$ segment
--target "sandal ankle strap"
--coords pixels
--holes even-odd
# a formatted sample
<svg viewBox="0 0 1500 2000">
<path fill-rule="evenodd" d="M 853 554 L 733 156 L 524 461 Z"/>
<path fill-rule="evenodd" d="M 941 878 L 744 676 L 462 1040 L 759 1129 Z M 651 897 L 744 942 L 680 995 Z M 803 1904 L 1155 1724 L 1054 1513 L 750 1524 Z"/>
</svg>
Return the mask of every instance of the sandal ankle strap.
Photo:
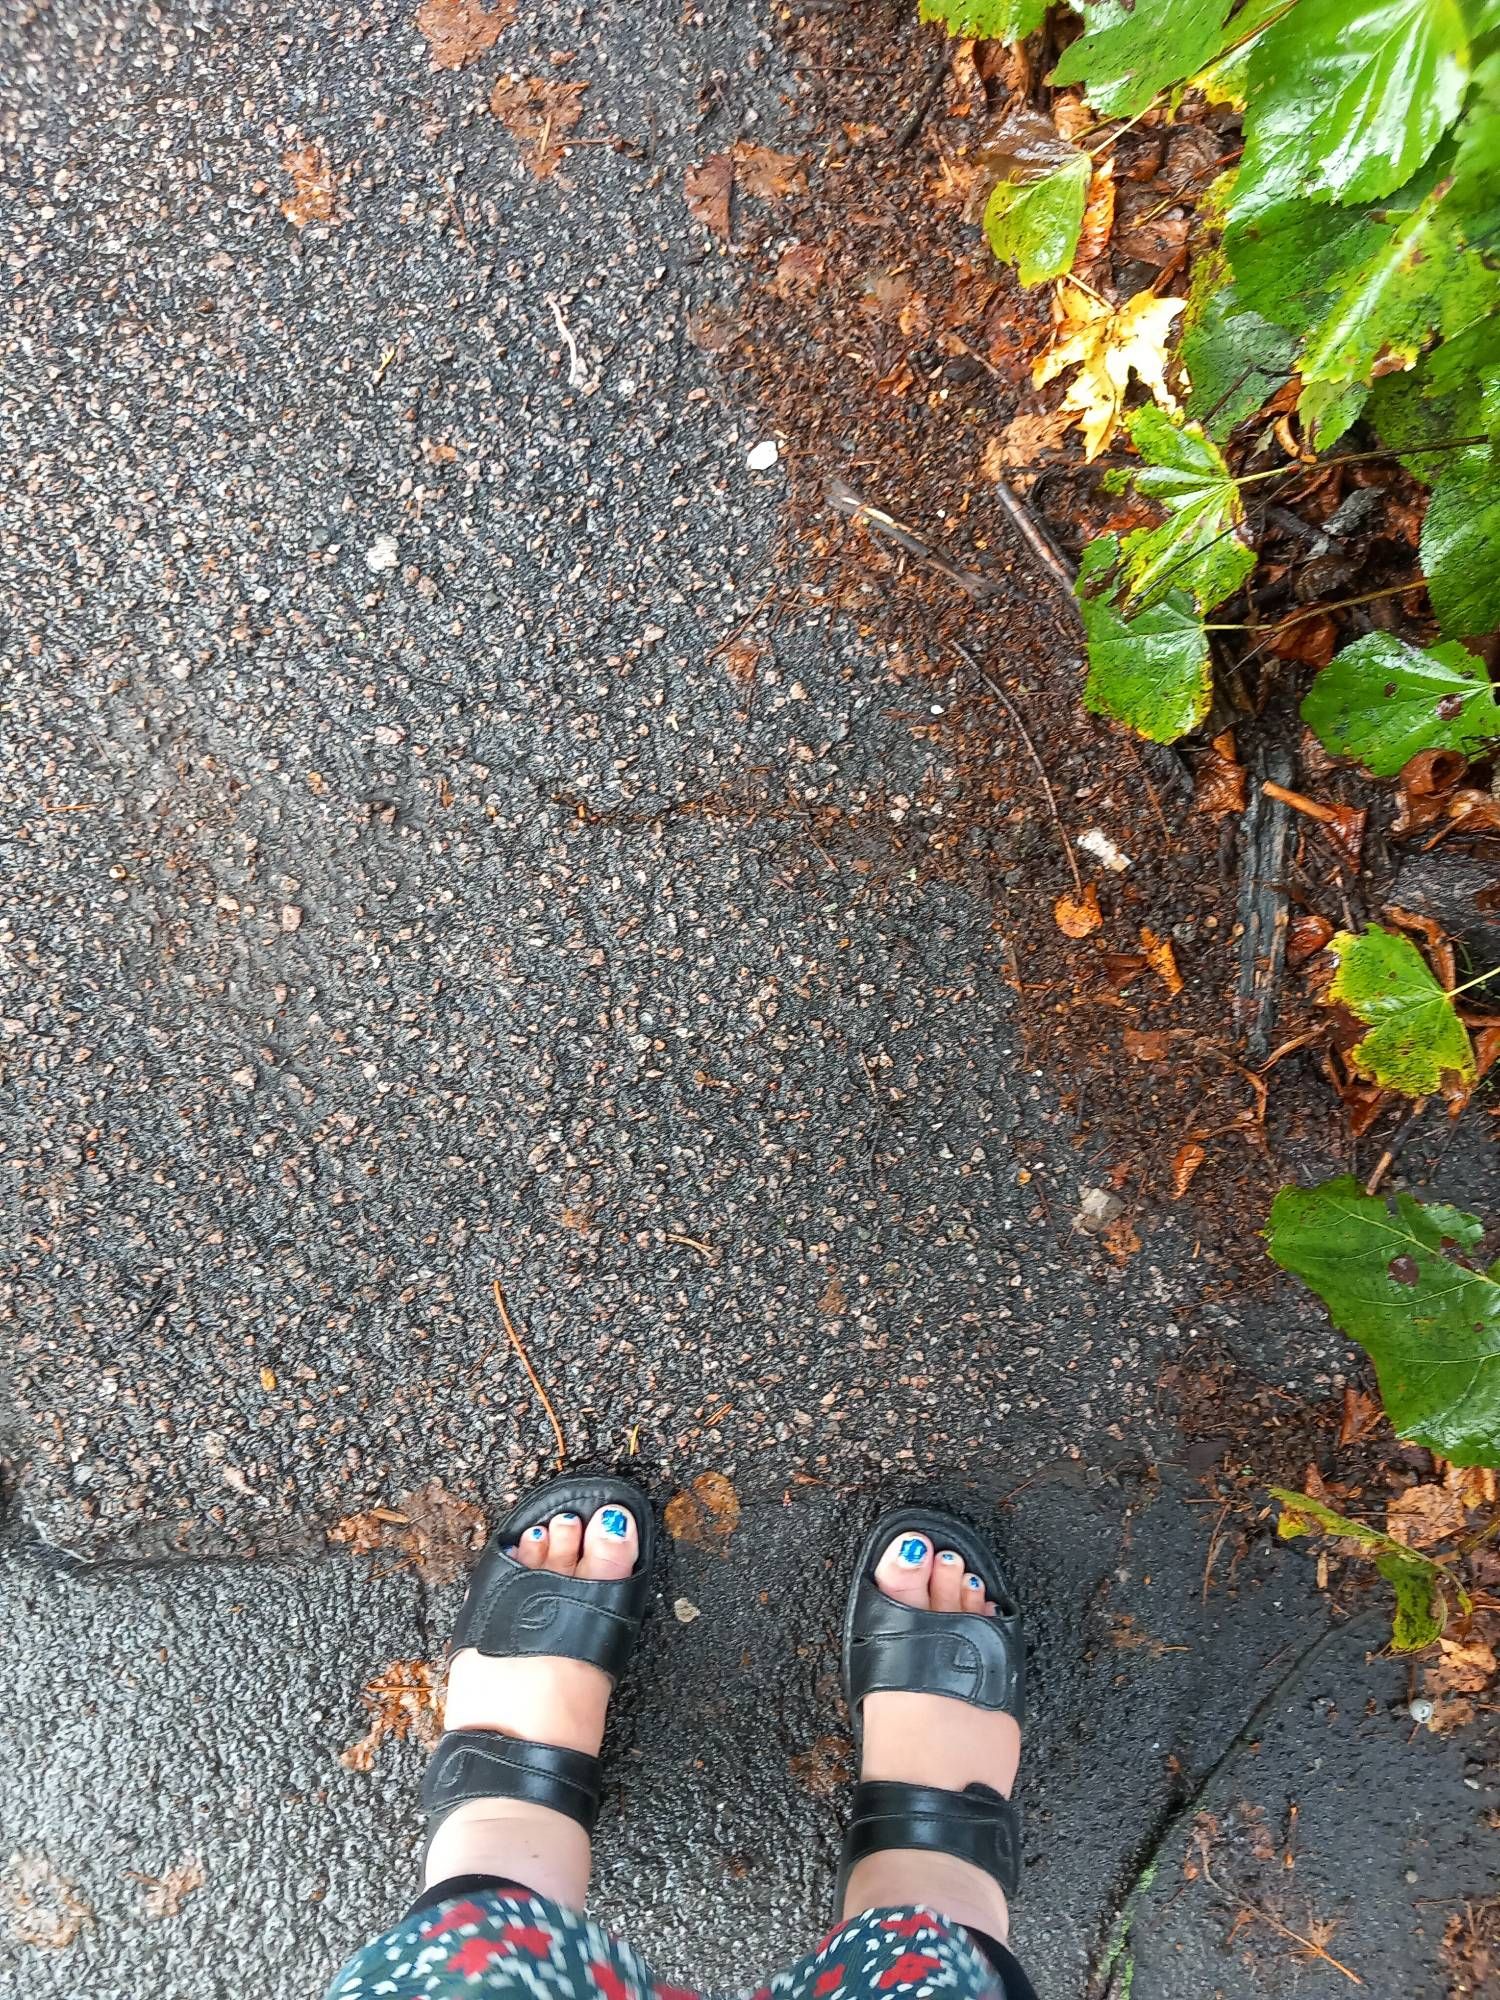
<svg viewBox="0 0 1500 2000">
<path fill-rule="evenodd" d="M 511 1738 L 490 1730 L 470 1729 L 447 1732 L 441 1737 L 427 1767 L 421 1790 L 421 1809 L 426 1816 L 429 1842 L 440 1824 L 459 1806 L 477 1799 L 496 1797 L 530 1802 L 561 1812 L 592 1833 L 600 1802 L 601 1770 L 599 1758 L 575 1750 Z"/>
<path fill-rule="evenodd" d="M 863 1781 L 856 1786 L 850 1823 L 845 1838 L 839 1893 L 841 1908 L 849 1872 L 856 1863 L 877 1852 L 893 1849 L 913 1849 L 943 1853 L 980 1867 L 996 1881 L 1010 1900 L 1020 1883 L 1021 1815 L 1014 1803 L 989 1785 L 971 1783 L 961 1792 L 895 1781 Z"/>
</svg>

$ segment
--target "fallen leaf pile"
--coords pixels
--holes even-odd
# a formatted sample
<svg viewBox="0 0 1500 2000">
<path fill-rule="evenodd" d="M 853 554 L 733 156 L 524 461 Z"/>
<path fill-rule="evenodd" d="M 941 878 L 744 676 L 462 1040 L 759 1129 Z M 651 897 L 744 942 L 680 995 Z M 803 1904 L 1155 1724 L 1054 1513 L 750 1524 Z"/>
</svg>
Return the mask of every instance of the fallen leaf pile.
<svg viewBox="0 0 1500 2000">
<path fill-rule="evenodd" d="M 1092 461 L 1111 441 L 1123 415 L 1126 390 L 1134 374 L 1164 409 L 1172 411 L 1178 407 L 1165 381 L 1166 343 L 1172 324 L 1187 302 L 1141 291 L 1116 309 L 1076 283 L 1059 284 L 1057 296 L 1059 319 L 1052 345 L 1036 360 L 1032 382 L 1038 389 L 1070 369 L 1078 370 L 1067 388 L 1061 408 L 1070 413 L 1083 431 L 1086 461 Z"/>
</svg>

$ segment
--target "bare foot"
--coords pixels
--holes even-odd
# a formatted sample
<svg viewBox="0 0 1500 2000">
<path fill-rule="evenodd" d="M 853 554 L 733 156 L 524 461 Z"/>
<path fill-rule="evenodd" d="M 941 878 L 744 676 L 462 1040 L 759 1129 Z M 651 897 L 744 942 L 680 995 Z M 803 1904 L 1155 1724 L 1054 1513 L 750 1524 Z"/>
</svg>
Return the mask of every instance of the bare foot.
<svg viewBox="0 0 1500 2000">
<path fill-rule="evenodd" d="M 863 1744 L 860 1775 L 863 1779 L 908 1782 L 960 1791 L 971 1782 L 984 1782 L 1009 1797 L 1015 1781 L 1021 1746 L 1020 1727 L 1013 1717 L 941 1695 L 882 1690 L 866 1696 L 862 1704 Z M 886 1850 L 866 1857 L 851 1869 L 842 1914 L 846 1917 L 863 1910 L 920 1903 L 1004 1941 L 1009 1931 L 1005 1893 L 983 1869 L 954 1857 L 917 1850 Z M 911 1608 L 994 1616 L 980 1578 L 966 1571 L 962 1558 L 952 1550 L 935 1550 L 927 1538 L 907 1532 L 888 1545 L 875 1570 L 876 1581 L 885 1595 Z"/>
<path fill-rule="evenodd" d="M 470 1647 L 457 1652 L 450 1665 L 443 1724 L 446 1730 L 480 1729 L 596 1755 L 601 1746 L 612 1683 L 607 1673 L 589 1663 L 554 1656 L 491 1658 Z M 426 1859 L 425 1878 L 428 1886 L 458 1875 L 492 1874 L 574 1908 L 582 1908 L 590 1875 L 590 1841 L 583 1827 L 566 1815 L 525 1801 L 495 1798 L 469 1801 L 440 1824 Z M 597 1511 L 587 1523 L 566 1512 L 527 1530 L 510 1553 L 524 1567 L 601 1582 L 630 1576 L 639 1557 L 638 1531 L 629 1510 L 612 1504 Z"/>
</svg>

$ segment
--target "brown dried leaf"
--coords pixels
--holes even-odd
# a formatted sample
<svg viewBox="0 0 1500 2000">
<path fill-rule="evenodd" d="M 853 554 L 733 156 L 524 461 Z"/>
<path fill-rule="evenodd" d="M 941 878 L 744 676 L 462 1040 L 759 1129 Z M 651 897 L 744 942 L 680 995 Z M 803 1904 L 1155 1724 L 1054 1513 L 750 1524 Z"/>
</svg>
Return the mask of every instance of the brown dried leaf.
<svg viewBox="0 0 1500 2000">
<path fill-rule="evenodd" d="M 1304 913 L 1293 918 L 1288 927 L 1287 950 L 1288 963 L 1294 968 L 1299 967 L 1324 949 L 1334 933 L 1334 925 L 1320 914 Z"/>
<path fill-rule="evenodd" d="M 328 1531 L 329 1540 L 360 1556 L 394 1555 L 401 1566 L 411 1565 L 429 1584 L 442 1585 L 457 1579 L 484 1545 L 487 1521 L 481 1508 L 448 1492 L 436 1478 L 411 1492 L 395 1508 L 377 1507 L 342 1519 Z"/>
<path fill-rule="evenodd" d="M 1246 780 L 1244 768 L 1238 761 L 1233 731 L 1225 731 L 1215 738 L 1195 773 L 1195 802 L 1199 810 L 1214 816 L 1243 813 L 1246 801 Z"/>
<path fill-rule="evenodd" d="M 1402 768 L 1397 781 L 1397 813 L 1391 828 L 1392 836 L 1399 837 L 1418 831 L 1444 817 L 1448 810 L 1451 796 L 1466 770 L 1468 761 L 1461 752 L 1445 749 L 1421 751 Z"/>
<path fill-rule="evenodd" d="M 1387 1506 L 1386 1531 L 1394 1540 L 1414 1549 L 1429 1549 L 1463 1530 L 1467 1513 L 1459 1495 L 1436 1484 L 1417 1484 L 1395 1496 Z"/>
<path fill-rule="evenodd" d="M 1264 641 L 1267 650 L 1279 658 L 1320 668 L 1327 665 L 1336 650 L 1338 631 L 1336 620 L 1328 613 L 1321 613 L 1299 617 L 1292 623 L 1271 630 Z"/>
<path fill-rule="evenodd" d="M 1014 416 L 998 439 L 987 442 L 981 464 L 981 470 L 987 478 L 996 479 L 1006 476 L 1004 468 L 1031 465 L 1042 453 L 1056 451 L 1073 421 L 1072 413 L 1059 408 L 1041 412 L 1025 412 Z"/>
<path fill-rule="evenodd" d="M 816 1739 L 809 1749 L 790 1757 L 790 1769 L 795 1779 L 814 1798 L 828 1798 L 837 1794 L 848 1781 L 853 1769 L 853 1744 L 840 1735 L 828 1734 Z"/>
<path fill-rule="evenodd" d="M 335 220 L 336 186 L 334 174 L 321 142 L 315 140 L 303 147 L 290 150 L 284 154 L 281 162 L 283 169 L 292 179 L 294 191 L 292 198 L 282 203 L 282 214 L 299 230 L 312 223 L 331 223 Z"/>
<path fill-rule="evenodd" d="M 1148 928 L 1142 927 L 1139 934 L 1142 951 L 1150 968 L 1163 981 L 1170 998 L 1182 992 L 1183 982 L 1177 967 L 1171 940 L 1160 937 Z"/>
<path fill-rule="evenodd" d="M 1054 97 L 1051 107 L 1052 122 L 1061 138 L 1070 142 L 1074 141 L 1097 122 L 1078 92 L 1064 91 Z"/>
<path fill-rule="evenodd" d="M 1197 1141 L 1190 1141 L 1183 1144 L 1174 1155 L 1170 1178 L 1173 1199 L 1181 1199 L 1186 1192 L 1193 1178 L 1207 1157 L 1205 1147 Z"/>
<path fill-rule="evenodd" d="M 160 1877 L 152 1877 L 131 1871 L 134 1879 L 141 1884 L 143 1891 L 142 1901 L 145 1915 L 149 1920 L 167 1919 L 178 1915 L 187 1896 L 202 1886 L 205 1880 L 203 1865 L 197 1857 L 190 1856 L 171 1867 Z"/>
<path fill-rule="evenodd" d="M 746 140 L 738 140 L 733 146 L 730 153 L 736 183 L 745 194 L 766 201 L 778 200 L 793 192 L 805 192 L 807 187 L 806 170 L 798 156 L 781 153 Z"/>
<path fill-rule="evenodd" d="M 397 1742 L 411 1740 L 424 1750 L 434 1747 L 440 1734 L 441 1674 L 420 1660 L 396 1660 L 384 1669 L 379 1678 L 365 1685 L 360 1698 L 372 1720 L 365 1736 L 340 1754 L 341 1765 L 353 1771 L 367 1772 L 372 1769 L 376 1752 L 387 1737 Z"/>
<path fill-rule="evenodd" d="M 1109 246 L 1115 215 L 1116 191 L 1113 175 L 1113 160 L 1106 158 L 1094 171 L 1090 180 L 1074 261 L 1074 270 L 1086 273 Z"/>
<path fill-rule="evenodd" d="M 686 1542 L 691 1546 L 728 1553 L 724 1547 L 737 1527 L 740 1516 L 740 1504 L 733 1485 L 724 1474 L 707 1470 L 695 1478 L 690 1487 L 675 1494 L 664 1509 L 665 1526 L 674 1540 Z"/>
<path fill-rule="evenodd" d="M 4 1877 L 0 1879 L 0 1916 L 4 1917 L 9 1935 L 19 1945 L 61 1951 L 72 1944 L 85 1924 L 94 1922 L 94 1912 L 44 1855 L 20 1852 L 11 1855 Z"/>
<path fill-rule="evenodd" d="M 772 292 L 784 300 L 796 295 L 815 292 L 822 283 L 825 266 L 824 252 L 810 244 L 795 244 L 783 251 L 778 260 L 771 286 Z"/>
<path fill-rule="evenodd" d="M 1453 792 L 1447 807 L 1449 820 L 1466 832 L 1500 833 L 1500 798 L 1476 788 L 1464 788 Z"/>
<path fill-rule="evenodd" d="M 1102 1233 L 1102 1241 L 1110 1256 L 1118 1263 L 1123 1265 L 1141 1249 L 1141 1240 L 1128 1216 L 1122 1215 L 1113 1220 Z"/>
<path fill-rule="evenodd" d="M 1124 1050 L 1135 1060 L 1145 1062 L 1165 1061 L 1170 1053 L 1172 1037 L 1169 1031 L 1126 1028 L 1121 1035 Z"/>
<path fill-rule="evenodd" d="M 758 668 L 768 649 L 764 640 L 742 635 L 723 648 L 720 657 L 729 676 L 740 685 L 747 685 L 755 680 Z"/>
<path fill-rule="evenodd" d="M 1080 897 L 1064 893 L 1057 898 L 1053 906 L 1054 919 L 1060 931 L 1067 937 L 1077 939 L 1088 936 L 1100 928 L 1103 920 L 1095 884 L 1086 884 Z"/>
<path fill-rule="evenodd" d="M 489 96 L 489 110 L 521 145 L 523 160 L 537 179 L 550 178 L 565 157 L 565 137 L 578 125 L 583 112 L 582 97 L 589 87 L 586 81 L 564 82 L 511 74 L 498 80 Z"/>
<path fill-rule="evenodd" d="M 517 0 L 499 0 L 492 10 L 486 10 L 478 0 L 424 0 L 415 17 L 415 25 L 427 41 L 434 69 L 459 70 L 489 50 L 514 17 Z"/>
<path fill-rule="evenodd" d="M 729 153 L 717 152 L 709 155 L 701 162 L 688 166 L 684 176 L 684 197 L 689 214 L 723 241 L 730 241 L 730 202 L 734 179 L 734 163 Z"/>
<path fill-rule="evenodd" d="M 847 1298 L 840 1278 L 835 1272 L 829 1278 L 817 1301 L 817 1310 L 827 1318 L 842 1318 L 847 1310 Z"/>
<path fill-rule="evenodd" d="M 1360 1441 L 1378 1428 L 1382 1420 L 1383 1412 L 1378 1400 L 1365 1392 L 1347 1385 L 1343 1391 L 1341 1417 L 1337 1440 L 1340 1447 Z"/>
</svg>

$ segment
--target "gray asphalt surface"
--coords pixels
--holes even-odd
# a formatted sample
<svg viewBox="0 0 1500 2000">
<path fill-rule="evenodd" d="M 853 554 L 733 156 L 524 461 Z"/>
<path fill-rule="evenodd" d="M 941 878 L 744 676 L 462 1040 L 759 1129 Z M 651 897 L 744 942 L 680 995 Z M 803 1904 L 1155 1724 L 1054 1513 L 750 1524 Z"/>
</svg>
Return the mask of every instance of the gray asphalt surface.
<svg viewBox="0 0 1500 2000">
<path fill-rule="evenodd" d="M 840 1561 L 870 1511 L 928 1481 L 1004 1518 L 1043 1658 L 1029 1951 L 1057 1993 L 1072 1993 L 1185 1770 L 1201 1776 L 1325 1617 L 1297 1558 L 1259 1551 L 1263 1588 L 1294 1609 L 1198 1612 L 1206 1529 L 1188 1474 L 1154 1506 L 1153 1629 L 1185 1631 L 1186 1655 L 1101 1651 L 1089 1623 L 1125 1568 L 1144 1468 L 1182 1455 L 1156 1391 L 1163 1366 L 1229 1357 L 1255 1378 L 1326 1395 L 1348 1363 L 1318 1312 L 1288 1296 L 1269 1315 L 1202 1301 L 1189 1237 L 1166 1225 L 1123 1273 L 1072 1220 L 1111 1163 L 1074 1152 L 1051 1077 L 1028 1072 L 979 852 L 967 887 L 924 865 L 956 780 L 911 728 L 913 692 L 806 588 L 752 688 L 714 654 L 762 594 L 784 477 L 746 467 L 761 432 L 688 339 L 689 313 L 734 294 L 735 268 L 685 217 L 682 170 L 740 132 L 779 137 L 797 92 L 759 7 L 530 6 L 471 70 L 437 74 L 406 10 L 66 4 L 5 15 L 0 109 L 10 190 L 0 443 L 4 567 L 4 1144 L 14 1192 L 5 1696 L 21 1754 L 11 1847 L 47 1855 L 99 1914 L 65 1952 L 9 1945 L 24 1991 L 72 1997 L 304 1992 L 404 1895 L 414 1752 L 358 1782 L 336 1764 L 373 1665 L 441 1650 L 442 1611 L 406 1580 L 313 1559 L 331 1522 L 435 1477 L 493 1510 L 551 1463 L 551 1435 L 489 1298 L 499 1275 L 580 1463 L 628 1461 L 661 1495 L 706 1466 L 732 1477 L 751 1517 L 688 1629 L 657 1621 L 659 1687 L 641 1677 L 627 1841 L 604 1855 L 603 1895 L 674 1972 L 728 1978 L 787 1921 L 822 1920 L 837 1816 L 787 1777 L 767 1786 L 751 1721 L 770 1715 L 774 1769 L 826 1733 Z M 1459 1814 L 1430 1893 L 1471 1893 L 1466 1843 L 1485 1801 L 1462 1787 L 1463 1746 L 1416 1742 L 1382 1711 L 1359 1750 L 1367 1868 L 1407 1853 L 1391 1769 Z M 504 70 L 585 80 L 589 143 L 539 182 L 484 101 Z M 282 156 L 316 139 L 337 173 L 339 219 L 297 233 Z M 206 1887 L 155 1926 L 126 1874 L 203 1852 Z M 1371 1935 L 1419 1994 L 1433 1954 L 1392 1919 Z M 685 1764 L 671 1701 L 702 1716 L 701 1768 Z M 726 1633 L 752 1652 L 743 1683 L 722 1684 Z M 723 1758 L 743 1758 L 744 1815 L 727 1806 Z"/>
</svg>

